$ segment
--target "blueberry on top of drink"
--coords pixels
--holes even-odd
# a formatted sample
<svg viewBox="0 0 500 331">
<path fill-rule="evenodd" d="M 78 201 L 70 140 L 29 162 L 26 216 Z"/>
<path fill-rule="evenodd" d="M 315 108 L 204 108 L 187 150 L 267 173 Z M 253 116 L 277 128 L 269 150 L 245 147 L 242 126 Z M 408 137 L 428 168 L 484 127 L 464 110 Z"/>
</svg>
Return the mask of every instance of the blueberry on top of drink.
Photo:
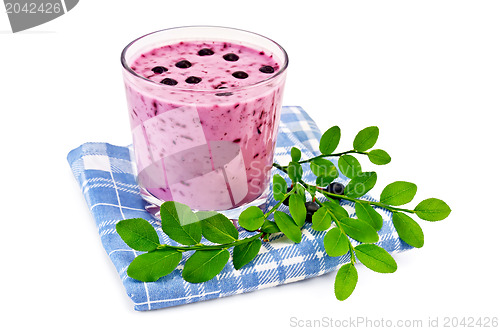
<svg viewBox="0 0 500 331">
<path fill-rule="evenodd" d="M 192 66 L 191 62 L 190 62 L 186 60 L 183 60 L 178 62 L 174 65 L 178 68 L 182 68 L 185 69 L 190 67 Z"/>
<path fill-rule="evenodd" d="M 232 76 L 238 79 L 244 79 L 248 78 L 248 74 L 246 72 L 242 71 L 237 71 L 233 73 Z"/>
<path fill-rule="evenodd" d="M 195 76 L 192 76 L 188 77 L 185 81 L 186 83 L 191 84 L 197 84 L 201 82 L 203 80 L 200 78 Z"/>
<path fill-rule="evenodd" d="M 269 74 L 274 73 L 274 68 L 271 66 L 265 65 L 267 66 L 262 66 L 259 70 L 260 72 Z"/>
<path fill-rule="evenodd" d="M 233 53 L 230 53 L 223 55 L 224 60 L 232 62 L 238 61 L 239 60 L 239 56 Z"/>
<path fill-rule="evenodd" d="M 162 66 L 157 66 L 150 69 L 156 74 L 161 74 L 168 71 L 168 69 Z"/>
<path fill-rule="evenodd" d="M 162 84 L 173 86 L 177 85 L 179 83 L 175 80 L 170 78 L 166 78 L 160 81 L 161 85 Z"/>
<path fill-rule="evenodd" d="M 214 51 L 212 49 L 206 48 L 204 48 L 198 51 L 198 53 L 199 56 L 209 56 L 214 54 Z"/>
</svg>

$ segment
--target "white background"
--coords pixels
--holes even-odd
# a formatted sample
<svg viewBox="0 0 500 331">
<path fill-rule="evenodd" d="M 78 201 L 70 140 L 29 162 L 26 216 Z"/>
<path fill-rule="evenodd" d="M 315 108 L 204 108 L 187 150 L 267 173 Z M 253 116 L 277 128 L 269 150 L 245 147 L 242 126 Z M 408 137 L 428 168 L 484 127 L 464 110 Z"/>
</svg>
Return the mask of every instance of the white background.
<svg viewBox="0 0 500 331">
<path fill-rule="evenodd" d="M 257 0 L 97 1 L 85 0 L 61 18 L 22 33 L 12 34 L 5 12 L 0 13 L 1 209 L 0 263 L 1 295 L 0 324 L 14 322 L 9 329 L 46 328 L 53 330 L 89 328 L 135 330 L 191 330 L 217 326 L 223 330 L 284 330 L 292 327 L 290 319 L 319 319 L 326 317 L 338 320 L 361 317 L 377 320 L 422 319 L 426 326 L 429 318 L 462 317 L 500 317 L 498 254 L 499 223 L 498 202 L 498 112 L 500 105 L 500 1 L 265 1 Z M 387 150 L 394 160 L 387 166 L 375 166 L 363 161 L 364 169 L 377 170 L 379 179 L 374 195 L 393 180 L 407 180 L 419 185 L 415 203 L 431 196 L 446 200 L 453 210 L 448 220 L 435 223 L 421 222 L 425 235 L 425 247 L 395 256 L 399 266 L 396 274 L 378 274 L 359 266 L 359 282 L 353 296 L 343 303 L 336 300 L 333 292 L 334 274 L 256 292 L 144 313 L 136 312 L 100 242 L 95 224 L 65 158 L 68 152 L 86 141 L 101 141 L 126 146 L 131 140 L 119 58 L 122 48 L 135 37 L 167 27 L 202 24 L 230 26 L 261 33 L 279 42 L 289 52 L 290 64 L 284 104 L 304 106 L 323 131 L 336 124 L 342 128 L 343 137 L 339 150 L 350 149 L 354 135 L 365 126 L 378 125 L 381 131 L 377 147 Z"/>
</svg>

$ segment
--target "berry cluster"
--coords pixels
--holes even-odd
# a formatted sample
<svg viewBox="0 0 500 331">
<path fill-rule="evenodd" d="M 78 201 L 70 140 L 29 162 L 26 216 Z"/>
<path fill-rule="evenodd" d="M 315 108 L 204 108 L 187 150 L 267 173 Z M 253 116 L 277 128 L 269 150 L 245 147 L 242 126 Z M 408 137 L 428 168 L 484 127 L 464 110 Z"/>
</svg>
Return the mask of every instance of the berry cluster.
<svg viewBox="0 0 500 331">
<path fill-rule="evenodd" d="M 222 56 L 225 61 L 231 62 L 235 62 L 239 60 L 239 56 L 233 53 L 228 53 Z M 181 60 L 175 64 L 175 67 L 182 69 L 186 69 L 191 67 L 192 63 L 187 60 Z M 154 74 L 158 75 L 163 73 L 168 72 L 168 68 L 161 66 L 154 66 L 151 70 Z M 249 77 L 248 73 L 241 71 L 236 71 L 232 73 L 232 77 L 239 79 L 245 79 Z M 197 84 L 201 82 L 203 78 L 194 76 L 190 76 L 184 81 L 188 84 Z M 215 54 L 214 51 L 208 48 L 204 48 L 197 52 L 199 56 L 211 56 Z M 263 73 L 270 74 L 274 73 L 275 69 L 271 66 L 267 65 L 264 65 L 258 70 Z M 170 78 L 165 78 L 159 82 L 166 85 L 174 86 L 179 83 L 175 80 Z"/>
</svg>

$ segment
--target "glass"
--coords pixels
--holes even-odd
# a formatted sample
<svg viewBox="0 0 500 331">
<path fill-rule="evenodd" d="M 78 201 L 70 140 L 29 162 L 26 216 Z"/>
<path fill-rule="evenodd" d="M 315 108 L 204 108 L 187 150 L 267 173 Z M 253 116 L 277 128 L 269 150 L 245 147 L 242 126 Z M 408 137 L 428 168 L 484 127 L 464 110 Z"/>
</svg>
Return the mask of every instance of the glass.
<svg viewBox="0 0 500 331">
<path fill-rule="evenodd" d="M 153 214 L 157 213 L 160 205 L 165 201 L 176 201 L 187 205 L 195 210 L 214 210 L 223 213 L 230 218 L 237 218 L 241 210 L 250 205 L 263 205 L 269 193 L 270 172 L 272 165 L 277 135 L 288 60 L 285 50 L 275 42 L 263 36 L 250 32 L 231 28 L 207 26 L 193 26 L 167 29 L 148 34 L 135 40 L 124 48 L 121 59 L 131 126 L 136 167 L 136 178 L 143 198 L 150 204 L 148 208 Z M 185 84 L 165 85 L 142 76 L 132 69 L 134 62 L 142 55 L 164 46 L 182 43 L 214 42 L 245 46 L 264 54 L 271 54 L 278 68 L 264 79 L 247 85 L 199 88 Z M 194 55 L 182 55 L 194 64 L 202 59 Z"/>
</svg>

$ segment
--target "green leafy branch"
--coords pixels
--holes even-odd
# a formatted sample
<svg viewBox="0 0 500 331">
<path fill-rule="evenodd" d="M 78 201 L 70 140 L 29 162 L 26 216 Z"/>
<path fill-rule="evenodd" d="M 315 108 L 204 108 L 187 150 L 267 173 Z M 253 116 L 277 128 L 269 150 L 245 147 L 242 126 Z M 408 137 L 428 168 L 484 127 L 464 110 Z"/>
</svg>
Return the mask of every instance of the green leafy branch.
<svg viewBox="0 0 500 331">
<path fill-rule="evenodd" d="M 117 232 L 128 246 L 135 250 L 147 252 L 138 256 L 132 261 L 127 270 L 127 274 L 132 278 L 146 282 L 153 282 L 171 273 L 178 265 L 182 258 L 182 254 L 189 251 L 196 251 L 187 259 L 182 272 L 182 276 L 187 282 L 196 283 L 208 281 L 220 273 L 230 258 L 229 248 L 233 247 L 233 264 L 235 268 L 239 269 L 252 260 L 259 252 L 261 244 L 261 233 L 242 239 L 238 239 L 239 233 L 232 221 L 220 213 L 203 211 L 195 213 L 186 205 L 171 201 L 163 203 L 160 210 L 162 230 L 171 239 L 182 245 L 177 246 L 161 244 L 157 232 L 149 222 L 143 219 L 128 219 L 120 221 L 116 226 Z M 216 245 L 209 245 L 201 244 L 202 236 Z"/>
<path fill-rule="evenodd" d="M 230 249 L 232 249 L 232 262 L 235 269 L 241 269 L 258 255 L 263 240 L 267 241 L 272 234 L 281 233 L 293 242 L 298 243 L 302 240 L 301 229 L 306 221 L 311 222 L 313 230 L 326 232 L 323 240 L 325 252 L 332 258 L 349 254 L 350 262 L 340 267 L 335 278 L 335 295 L 340 300 L 345 300 L 351 295 L 359 279 L 355 264 L 358 260 L 371 270 L 382 273 L 396 272 L 397 263 L 389 253 L 377 244 L 380 240 L 378 233 L 383 225 L 383 219 L 374 207 L 382 208 L 392 212 L 394 226 L 401 240 L 414 247 L 423 247 L 424 237 L 421 227 L 410 215 L 415 215 L 424 221 L 443 221 L 452 211 L 444 201 L 434 198 L 424 200 L 411 209 L 399 207 L 411 203 L 417 191 L 416 184 L 403 181 L 397 181 L 385 186 L 378 201 L 371 201 L 363 198 L 376 184 L 377 176 L 376 172 L 363 172 L 359 162 L 354 155 L 365 155 L 373 164 L 384 165 L 391 161 L 389 154 L 381 149 L 372 149 L 378 139 L 379 129 L 374 126 L 363 129 L 356 136 L 351 150 L 334 153 L 340 141 L 341 133 L 339 126 L 333 126 L 322 135 L 319 147 L 321 155 L 303 160 L 301 151 L 294 146 L 291 151 L 292 162 L 285 166 L 272 164 L 288 176 L 292 183 L 290 187 L 280 174 L 273 175 L 272 195 L 277 202 L 266 214 L 259 207 L 249 207 L 242 212 L 238 220 L 240 227 L 256 234 L 240 239 L 238 231 L 231 220 L 219 213 L 211 211 L 201 211 L 194 213 L 188 206 L 172 201 L 163 203 L 160 210 L 162 230 L 165 234 L 180 245 L 166 245 L 161 243 L 153 226 L 143 219 L 131 219 L 120 221 L 115 228 L 126 244 L 135 250 L 147 252 L 136 257 L 126 270 L 130 277 L 142 281 L 151 282 L 169 274 L 179 265 L 183 253 L 195 251 L 187 260 L 182 271 L 182 277 L 189 282 L 196 283 L 208 281 L 220 273 L 231 257 Z M 315 183 L 306 183 L 302 177 L 304 171 L 302 165 L 307 163 L 316 177 Z M 357 218 L 352 218 L 340 202 L 346 200 L 354 203 Z M 350 180 L 346 186 L 335 181 L 341 171 Z M 288 206 L 288 213 L 277 210 L 282 204 Z M 338 157 L 338 168 L 330 161 L 330 157 Z M 212 244 L 201 244 L 202 236 Z"/>
</svg>

